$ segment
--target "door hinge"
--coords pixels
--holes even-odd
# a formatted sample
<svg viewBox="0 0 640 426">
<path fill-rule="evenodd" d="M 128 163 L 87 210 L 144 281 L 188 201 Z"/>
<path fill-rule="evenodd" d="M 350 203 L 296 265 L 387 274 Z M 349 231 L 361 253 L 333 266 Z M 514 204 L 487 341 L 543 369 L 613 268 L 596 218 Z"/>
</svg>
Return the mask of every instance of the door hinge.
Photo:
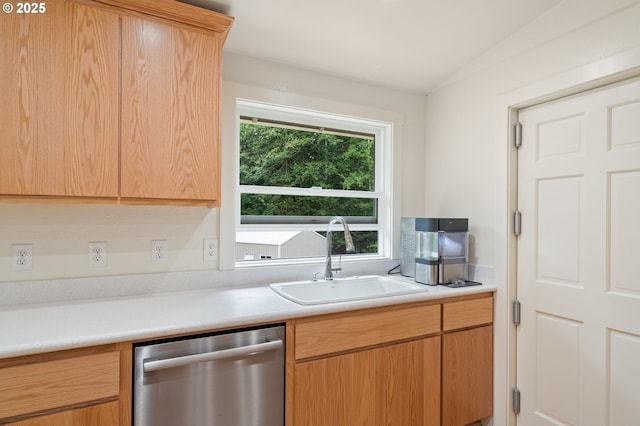
<svg viewBox="0 0 640 426">
<path fill-rule="evenodd" d="M 515 414 L 519 414 L 520 412 L 520 400 L 521 394 L 520 396 L 520 391 L 517 387 L 512 389 L 512 409 Z"/>
<path fill-rule="evenodd" d="M 515 299 L 513 302 L 512 309 L 512 319 L 515 326 L 519 326 L 521 323 L 521 305 L 519 301 L 520 300 Z"/>
<path fill-rule="evenodd" d="M 514 126 L 514 144 L 517 149 L 519 149 L 522 145 L 522 124 L 518 121 Z"/>
<path fill-rule="evenodd" d="M 513 222 L 513 231 L 515 236 L 519 236 L 521 233 L 521 220 L 522 216 L 520 211 L 516 210 L 514 213 Z"/>
</svg>

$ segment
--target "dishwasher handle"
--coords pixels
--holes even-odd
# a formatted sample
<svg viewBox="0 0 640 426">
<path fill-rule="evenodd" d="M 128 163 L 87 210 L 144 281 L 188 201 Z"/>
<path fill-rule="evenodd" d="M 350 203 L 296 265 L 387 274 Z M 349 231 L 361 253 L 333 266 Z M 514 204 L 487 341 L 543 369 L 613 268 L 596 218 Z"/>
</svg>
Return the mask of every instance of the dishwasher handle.
<svg viewBox="0 0 640 426">
<path fill-rule="evenodd" d="M 143 360 L 143 372 L 150 372 L 183 366 L 191 364 L 244 356 L 256 355 L 260 353 L 276 350 L 283 346 L 282 340 L 274 340 L 263 343 L 211 352 L 204 353 L 160 360 Z"/>
</svg>

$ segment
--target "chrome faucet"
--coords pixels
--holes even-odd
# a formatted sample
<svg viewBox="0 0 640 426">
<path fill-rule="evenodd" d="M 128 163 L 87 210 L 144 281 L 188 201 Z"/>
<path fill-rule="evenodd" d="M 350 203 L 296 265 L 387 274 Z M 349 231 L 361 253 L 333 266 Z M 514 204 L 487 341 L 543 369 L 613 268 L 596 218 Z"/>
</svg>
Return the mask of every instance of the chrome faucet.
<svg viewBox="0 0 640 426">
<path fill-rule="evenodd" d="M 339 222 L 343 225 L 345 238 L 346 248 L 347 251 L 354 251 L 355 249 L 350 231 L 349 230 L 346 220 L 340 216 L 335 216 L 329 221 L 326 236 L 326 250 L 325 273 L 324 280 L 333 280 L 333 272 L 341 271 L 341 267 L 335 268 L 332 267 L 332 228 L 334 224 Z"/>
</svg>

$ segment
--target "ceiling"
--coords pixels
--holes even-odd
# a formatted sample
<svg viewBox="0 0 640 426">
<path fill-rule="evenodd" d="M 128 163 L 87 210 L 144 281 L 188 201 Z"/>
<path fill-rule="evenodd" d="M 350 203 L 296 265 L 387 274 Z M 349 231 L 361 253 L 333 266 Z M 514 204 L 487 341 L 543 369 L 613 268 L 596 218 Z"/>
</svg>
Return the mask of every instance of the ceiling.
<svg viewBox="0 0 640 426">
<path fill-rule="evenodd" d="M 299 0 L 180 0 L 234 16 L 235 20 L 225 45 L 225 51 L 256 57 L 323 73 L 413 92 L 429 93 L 475 58 L 548 10 L 558 4 L 561 0 Z"/>
</svg>

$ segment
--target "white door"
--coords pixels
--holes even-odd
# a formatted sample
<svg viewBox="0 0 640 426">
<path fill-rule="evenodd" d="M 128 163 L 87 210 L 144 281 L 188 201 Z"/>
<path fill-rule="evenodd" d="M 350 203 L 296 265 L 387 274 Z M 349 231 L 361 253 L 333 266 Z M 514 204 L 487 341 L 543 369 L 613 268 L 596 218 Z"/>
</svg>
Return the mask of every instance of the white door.
<svg viewBox="0 0 640 426">
<path fill-rule="evenodd" d="M 517 333 L 517 386 L 521 393 L 521 411 L 517 418 L 522 426 L 551 425 L 625 426 L 640 425 L 640 80 L 636 79 L 522 110 L 518 116 L 522 126 L 523 144 L 518 153 L 518 208 L 522 214 L 522 232 L 518 239 L 518 298 L 521 302 L 522 320 Z"/>
</svg>

